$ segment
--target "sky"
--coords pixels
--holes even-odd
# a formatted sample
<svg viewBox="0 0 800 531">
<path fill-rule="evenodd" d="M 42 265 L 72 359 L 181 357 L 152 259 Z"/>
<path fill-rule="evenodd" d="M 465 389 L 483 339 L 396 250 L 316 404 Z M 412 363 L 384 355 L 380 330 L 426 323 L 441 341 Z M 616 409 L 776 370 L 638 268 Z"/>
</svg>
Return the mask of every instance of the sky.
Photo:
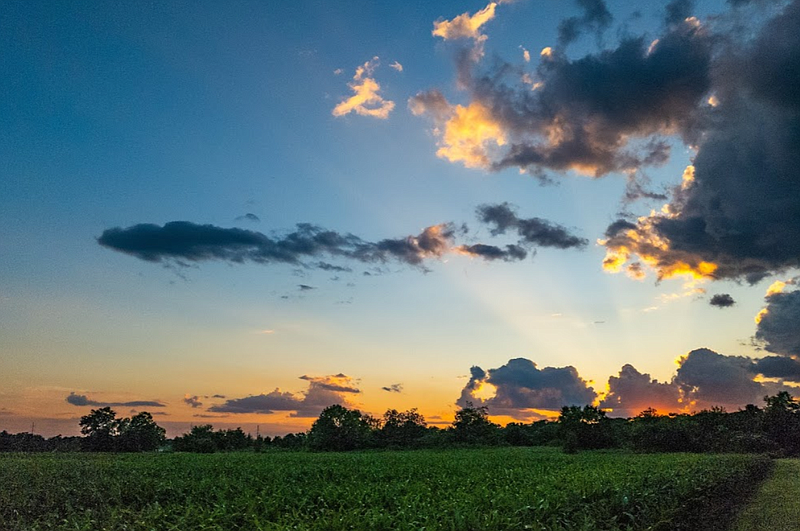
<svg viewBox="0 0 800 531">
<path fill-rule="evenodd" d="M 760 0 L 628 2 L 599 0 L 259 2 L 63 3 L 9 1 L 0 14 L 0 281 L 0 430 L 74 435 L 80 417 L 108 405 L 122 417 L 148 410 L 172 436 L 204 423 L 273 435 L 306 430 L 324 407 L 336 403 L 378 416 L 388 409 L 418 408 L 431 425 L 447 426 L 460 406 L 485 406 L 498 423 L 552 418 L 563 405 L 596 404 L 615 416 L 632 416 L 650 406 L 665 414 L 722 406 L 731 411 L 800 385 L 800 173 L 800 1 Z"/>
</svg>

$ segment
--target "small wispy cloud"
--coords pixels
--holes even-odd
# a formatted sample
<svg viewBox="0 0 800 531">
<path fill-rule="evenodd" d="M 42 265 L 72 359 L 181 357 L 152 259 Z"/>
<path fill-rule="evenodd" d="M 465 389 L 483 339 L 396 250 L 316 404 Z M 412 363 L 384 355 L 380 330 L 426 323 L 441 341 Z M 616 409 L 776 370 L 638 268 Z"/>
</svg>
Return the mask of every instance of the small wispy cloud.
<svg viewBox="0 0 800 531">
<path fill-rule="evenodd" d="M 372 76 L 374 71 L 379 65 L 379 57 L 375 57 L 358 67 L 352 81 L 348 85 L 354 94 L 350 97 L 342 101 L 334 107 L 332 114 L 337 117 L 344 116 L 352 112 L 359 115 L 372 117 L 380 119 L 387 119 L 390 113 L 396 105 L 393 101 L 384 99 L 379 93 L 381 86 Z"/>
</svg>

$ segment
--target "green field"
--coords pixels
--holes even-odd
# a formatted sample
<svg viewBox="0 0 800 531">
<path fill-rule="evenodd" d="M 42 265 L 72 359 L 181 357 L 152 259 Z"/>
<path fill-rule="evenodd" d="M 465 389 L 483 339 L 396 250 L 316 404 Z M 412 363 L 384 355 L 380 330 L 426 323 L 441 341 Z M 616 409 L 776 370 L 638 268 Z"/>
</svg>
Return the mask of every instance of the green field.
<svg viewBox="0 0 800 531">
<path fill-rule="evenodd" d="M 0 527 L 4 530 L 68 529 L 73 530 L 370 530 L 404 530 L 585 529 L 712 529 L 724 526 L 732 505 L 741 500 L 767 472 L 770 462 L 765 458 L 741 455 L 635 454 L 616 452 L 587 452 L 569 456 L 552 449 L 500 448 L 427 451 L 320 453 L 140 454 L 119 455 L 69 454 L 0 455 Z"/>
</svg>

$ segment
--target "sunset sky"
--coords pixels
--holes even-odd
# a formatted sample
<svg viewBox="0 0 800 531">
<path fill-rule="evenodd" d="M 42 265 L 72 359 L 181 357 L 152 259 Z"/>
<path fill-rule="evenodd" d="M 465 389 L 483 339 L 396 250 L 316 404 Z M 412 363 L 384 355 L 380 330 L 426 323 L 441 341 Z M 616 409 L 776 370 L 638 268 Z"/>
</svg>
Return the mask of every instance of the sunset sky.
<svg viewBox="0 0 800 531">
<path fill-rule="evenodd" d="M 388 408 L 420 410 L 431 424 L 446 425 L 467 401 L 486 406 L 497 422 L 545 419 L 564 405 L 593 403 L 624 417 L 647 408 L 689 412 L 716 405 L 733 410 L 800 383 L 800 290 L 795 287 L 800 253 L 800 1 L 757 0 L 641 2 L 591 0 L 441 1 L 162 2 L 32 2 L 11 0 L 0 17 L 0 430 L 73 435 L 79 417 L 108 404 L 122 416 L 149 410 L 171 436 L 203 423 L 275 434 L 306 430 L 323 407 L 337 402 L 379 416 Z"/>
</svg>

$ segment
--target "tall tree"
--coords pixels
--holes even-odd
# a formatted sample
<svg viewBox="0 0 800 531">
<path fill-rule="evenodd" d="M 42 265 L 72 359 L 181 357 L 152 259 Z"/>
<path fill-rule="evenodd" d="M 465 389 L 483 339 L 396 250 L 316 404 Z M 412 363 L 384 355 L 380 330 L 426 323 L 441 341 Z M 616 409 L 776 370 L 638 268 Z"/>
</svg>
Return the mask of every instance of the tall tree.
<svg viewBox="0 0 800 531">
<path fill-rule="evenodd" d="M 81 417 L 79 423 L 81 427 L 81 433 L 87 436 L 85 440 L 85 446 L 87 450 L 94 451 L 110 451 L 114 450 L 115 437 L 119 434 L 121 419 L 117 419 L 116 414 L 110 407 L 105 407 L 95 410 L 91 410 L 90 414 Z"/>
</svg>

